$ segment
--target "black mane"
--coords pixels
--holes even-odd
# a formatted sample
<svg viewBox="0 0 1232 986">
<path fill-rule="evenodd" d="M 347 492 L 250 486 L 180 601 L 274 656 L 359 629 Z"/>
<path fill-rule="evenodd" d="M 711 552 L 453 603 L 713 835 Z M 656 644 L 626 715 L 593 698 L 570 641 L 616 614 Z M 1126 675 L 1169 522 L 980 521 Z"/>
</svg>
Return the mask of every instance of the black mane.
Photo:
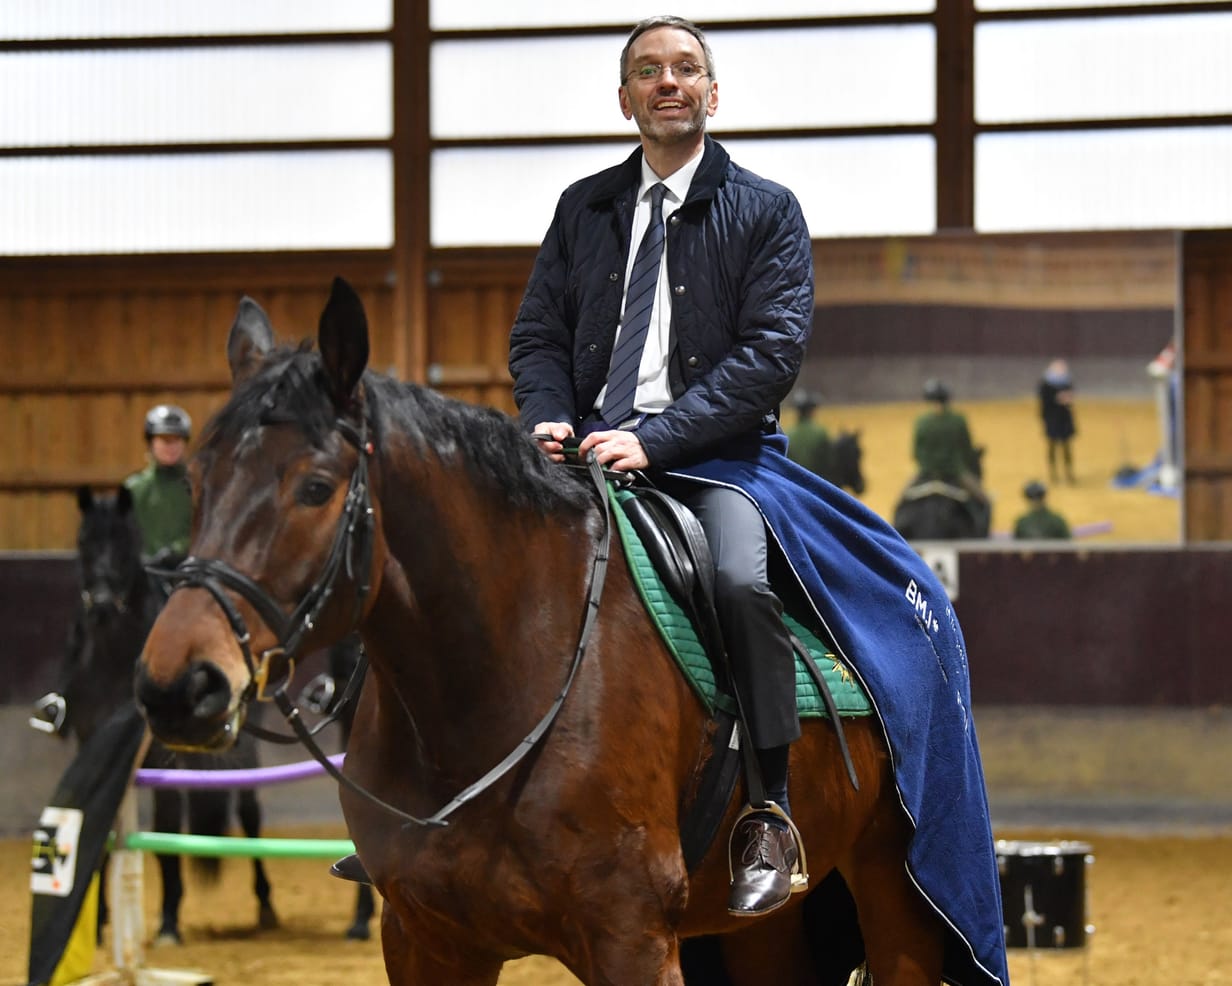
<svg viewBox="0 0 1232 986">
<path fill-rule="evenodd" d="M 544 512 L 585 510 L 593 501 L 587 488 L 541 454 L 512 418 L 501 412 L 451 399 L 418 385 L 401 382 L 369 370 L 363 375 L 364 409 L 378 453 L 387 437 L 396 432 L 411 440 L 421 455 L 432 455 L 444 461 L 456 457 L 474 481 L 495 492 L 502 491 L 512 505 Z M 319 355 L 307 340 L 296 347 L 282 346 L 270 353 L 260 371 L 239 385 L 229 401 L 208 424 L 200 445 L 203 453 L 238 444 L 249 431 L 261 425 L 294 422 L 313 446 L 322 449 L 336 427 L 337 413 L 329 396 Z"/>
</svg>

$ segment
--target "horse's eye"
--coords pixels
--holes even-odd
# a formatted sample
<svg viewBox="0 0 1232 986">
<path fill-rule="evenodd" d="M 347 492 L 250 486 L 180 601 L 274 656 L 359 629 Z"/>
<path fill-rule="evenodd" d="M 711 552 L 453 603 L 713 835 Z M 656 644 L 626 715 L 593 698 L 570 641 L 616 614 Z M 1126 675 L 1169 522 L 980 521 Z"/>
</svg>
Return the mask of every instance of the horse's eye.
<svg viewBox="0 0 1232 986">
<path fill-rule="evenodd" d="M 319 477 L 308 477 L 299 487 L 296 494 L 296 499 L 299 504 L 306 506 L 315 507 L 323 505 L 331 499 L 334 489 L 334 483 Z"/>
</svg>

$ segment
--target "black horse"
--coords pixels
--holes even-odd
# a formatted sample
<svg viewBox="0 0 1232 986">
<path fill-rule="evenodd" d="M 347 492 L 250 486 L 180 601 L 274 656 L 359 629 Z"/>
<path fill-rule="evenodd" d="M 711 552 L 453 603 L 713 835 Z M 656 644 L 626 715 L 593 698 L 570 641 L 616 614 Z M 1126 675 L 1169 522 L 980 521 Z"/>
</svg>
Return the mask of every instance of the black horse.
<svg viewBox="0 0 1232 986">
<path fill-rule="evenodd" d="M 72 734 L 83 745 L 117 708 L 132 698 L 134 668 L 147 635 L 166 597 L 159 583 L 145 571 L 141 556 L 141 539 L 128 489 L 121 487 L 116 494 L 96 497 L 88 487 L 81 487 L 77 495 L 81 516 L 77 542 L 81 597 L 69 633 L 59 679 L 61 700 L 43 704 L 41 711 L 60 735 Z M 153 791 L 153 830 L 174 833 L 183 831 L 186 808 L 189 831 L 202 835 L 223 835 L 234 803 L 243 832 L 250 838 L 260 835 L 261 811 L 255 791 L 181 790 L 160 788 Z M 256 767 L 256 741 L 246 736 L 226 755 L 175 753 L 154 740 L 143 763 L 145 767 L 199 769 Z M 180 857 L 173 855 L 157 855 L 163 894 L 157 944 L 181 943 L 178 917 L 183 891 Z M 254 888 L 259 904 L 258 924 L 264 929 L 279 926 L 271 901 L 271 888 L 260 860 L 254 860 Z M 217 881 L 221 863 L 217 858 L 194 857 L 194 869 L 206 881 Z M 106 920 L 106 903 L 100 899 L 100 928 Z"/>
<path fill-rule="evenodd" d="M 844 430 L 831 442 L 826 459 L 828 468 L 822 473 L 824 478 L 836 486 L 849 490 L 859 497 L 865 490 L 865 481 L 862 471 L 862 451 L 859 431 L 850 432 Z"/>
<path fill-rule="evenodd" d="M 991 526 L 991 508 L 987 502 L 982 502 L 969 489 L 957 484 L 933 477 L 919 476 L 903 492 L 894 512 L 893 525 L 906 540 L 959 540 L 988 538 Z M 973 463 L 973 474 L 977 480 L 982 478 L 982 459 L 984 448 L 978 447 Z"/>
<path fill-rule="evenodd" d="M 362 644 L 358 634 L 351 634 L 327 648 L 328 669 L 308 683 L 301 696 L 301 702 L 316 713 L 331 716 L 340 728 L 344 749 L 349 739 L 354 719 L 360 681 L 355 681 L 348 698 L 347 689 L 363 658 Z M 375 900 L 372 888 L 366 884 L 358 884 L 355 913 L 352 922 L 346 933 L 346 938 L 367 941 L 370 937 L 370 923 L 375 911 Z"/>
</svg>

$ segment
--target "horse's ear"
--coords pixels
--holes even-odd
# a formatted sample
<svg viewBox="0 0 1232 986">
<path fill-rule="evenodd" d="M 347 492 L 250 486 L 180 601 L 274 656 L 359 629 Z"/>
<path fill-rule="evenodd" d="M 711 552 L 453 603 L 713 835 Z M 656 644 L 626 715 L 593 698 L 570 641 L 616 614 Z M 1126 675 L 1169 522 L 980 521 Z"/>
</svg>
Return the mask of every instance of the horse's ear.
<svg viewBox="0 0 1232 986">
<path fill-rule="evenodd" d="M 244 296 L 241 300 L 227 341 L 227 355 L 233 377 L 233 385 L 242 382 L 254 373 L 266 355 L 273 349 L 275 340 L 271 324 L 264 310 L 251 298 Z"/>
<path fill-rule="evenodd" d="M 132 509 L 133 503 L 131 490 L 126 485 L 122 485 L 117 489 L 116 506 L 118 513 L 122 516 L 127 514 Z"/>
<path fill-rule="evenodd" d="M 320 317 L 318 336 L 318 343 L 327 380 L 335 406 L 342 410 L 350 401 L 367 364 L 369 351 L 367 319 L 361 300 L 350 284 L 340 277 L 334 278 L 329 299 Z"/>
<path fill-rule="evenodd" d="M 87 485 L 80 485 L 76 492 L 76 498 L 80 512 L 84 514 L 93 508 L 94 501 L 92 489 Z"/>
</svg>

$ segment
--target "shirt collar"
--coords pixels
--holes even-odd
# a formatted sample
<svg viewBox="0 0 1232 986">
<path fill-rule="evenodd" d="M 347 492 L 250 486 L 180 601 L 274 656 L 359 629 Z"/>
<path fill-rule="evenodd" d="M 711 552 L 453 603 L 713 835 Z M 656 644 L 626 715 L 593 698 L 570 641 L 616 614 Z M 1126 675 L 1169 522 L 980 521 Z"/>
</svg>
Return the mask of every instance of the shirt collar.
<svg viewBox="0 0 1232 986">
<path fill-rule="evenodd" d="M 660 178 L 649 165 L 643 155 L 641 166 L 641 183 L 639 187 L 638 199 L 639 203 L 655 183 L 662 183 L 668 189 L 664 199 L 678 206 L 684 202 L 694 177 L 701 163 L 704 148 L 699 148 L 698 152 L 683 166 L 666 178 Z"/>
</svg>

